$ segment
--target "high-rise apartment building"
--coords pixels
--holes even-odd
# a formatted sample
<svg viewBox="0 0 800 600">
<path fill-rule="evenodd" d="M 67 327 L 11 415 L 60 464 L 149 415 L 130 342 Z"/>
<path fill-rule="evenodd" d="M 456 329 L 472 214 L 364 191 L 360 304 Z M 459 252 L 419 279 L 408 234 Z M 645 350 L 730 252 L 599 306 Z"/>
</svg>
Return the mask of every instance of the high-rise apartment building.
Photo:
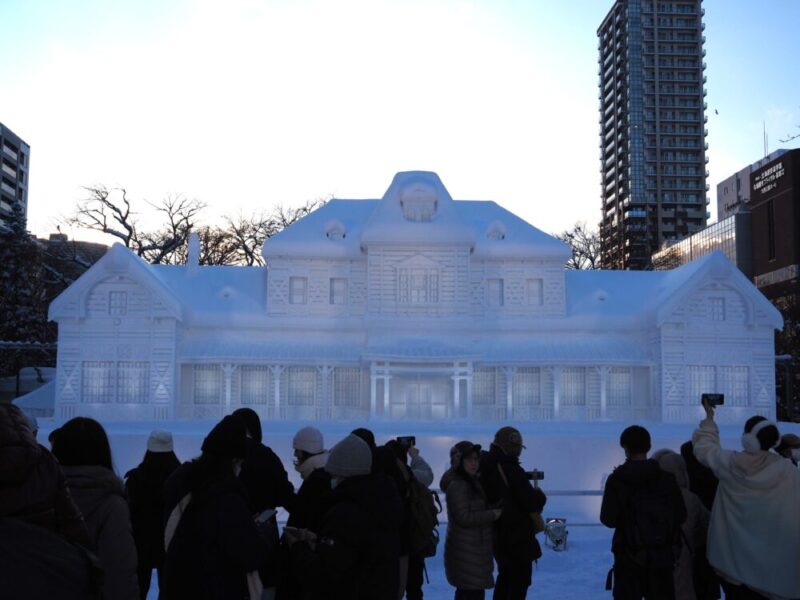
<svg viewBox="0 0 800 600">
<path fill-rule="evenodd" d="M 675 241 L 703 228 L 707 223 L 706 144 L 704 36 L 702 0 L 617 0 L 598 29 L 599 50 L 600 148 L 602 183 L 601 257 L 604 268 L 642 269 L 650 267 L 651 255 L 665 242 Z"/>
<path fill-rule="evenodd" d="M 27 217 L 28 181 L 28 175 L 30 155 L 30 146 L 0 122 L 0 226 L 2 226 L 13 210 L 14 204 L 20 204 L 23 212 Z"/>
</svg>

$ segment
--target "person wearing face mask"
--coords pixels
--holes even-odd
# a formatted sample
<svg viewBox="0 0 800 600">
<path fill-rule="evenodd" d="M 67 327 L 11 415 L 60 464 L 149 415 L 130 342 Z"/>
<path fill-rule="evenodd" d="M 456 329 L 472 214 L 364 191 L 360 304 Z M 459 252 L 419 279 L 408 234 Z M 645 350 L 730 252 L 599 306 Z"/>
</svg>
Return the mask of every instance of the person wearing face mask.
<svg viewBox="0 0 800 600">
<path fill-rule="evenodd" d="M 741 441 L 744 452 L 721 449 L 718 428 L 714 420 L 715 409 L 704 400 L 705 418 L 693 435 L 694 452 L 698 460 L 712 470 L 720 481 L 710 519 L 707 554 L 709 562 L 722 579 L 726 599 L 755 598 L 800 598 L 800 479 L 800 471 L 791 463 L 769 450 L 777 445 L 780 435 L 776 425 L 762 416 L 754 416 L 746 421 Z"/>
<path fill-rule="evenodd" d="M 776 453 L 792 461 L 792 462 L 796 467 L 800 462 L 800 437 L 791 433 L 787 433 L 782 436 L 779 444 L 775 449 Z"/>
<path fill-rule="evenodd" d="M 244 422 L 237 417 L 230 415 L 223 418 L 211 431 L 203 442 L 200 457 L 182 465 L 170 476 L 165 485 L 165 543 L 164 586 L 159 597 L 163 600 L 190 598 L 215 599 L 243 598 L 260 599 L 263 589 L 258 570 L 268 559 L 247 502 L 245 489 L 238 478 L 246 453 L 246 430 Z"/>
<path fill-rule="evenodd" d="M 489 509 L 485 495 L 477 478 L 481 447 L 468 441 L 461 441 L 450 449 L 450 467 L 441 478 L 440 487 L 446 496 L 448 524 L 444 553 L 445 572 L 448 582 L 456 588 L 454 600 L 484 600 L 485 590 L 494 587 L 493 570 L 492 538 L 493 524 L 503 512 L 501 508 Z"/>
<path fill-rule="evenodd" d="M 319 533 L 315 534 L 304 529 L 285 528 L 284 536 L 289 546 L 295 575 L 306 583 L 306 599 L 315 600 L 396 600 L 399 582 L 400 530 L 402 508 L 399 495 L 378 476 L 372 474 L 372 455 L 369 445 L 358 436 L 350 434 L 331 449 L 325 468 L 331 477 L 332 494 L 329 508 L 324 514 Z"/>
</svg>

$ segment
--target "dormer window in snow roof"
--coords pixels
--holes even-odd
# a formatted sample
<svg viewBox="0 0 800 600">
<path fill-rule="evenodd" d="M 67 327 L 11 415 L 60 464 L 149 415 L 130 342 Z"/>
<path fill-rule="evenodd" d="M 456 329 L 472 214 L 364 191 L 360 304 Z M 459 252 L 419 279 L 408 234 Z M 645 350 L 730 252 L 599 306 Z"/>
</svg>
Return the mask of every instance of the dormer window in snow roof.
<svg viewBox="0 0 800 600">
<path fill-rule="evenodd" d="M 488 228 L 486 232 L 486 238 L 490 240 L 495 240 L 497 241 L 506 239 L 506 229 L 503 223 L 498 221 L 494 221 Z"/>
<path fill-rule="evenodd" d="M 422 222 L 427 222 L 432 221 L 438 209 L 438 194 L 436 190 L 433 186 L 421 182 L 411 184 L 402 189 L 400 193 L 400 205 L 405 219 L 409 221 Z"/>
<path fill-rule="evenodd" d="M 327 238 L 334 241 L 339 241 L 345 239 L 346 235 L 345 229 L 342 223 L 338 221 L 334 220 L 326 224 L 325 230 Z"/>
</svg>

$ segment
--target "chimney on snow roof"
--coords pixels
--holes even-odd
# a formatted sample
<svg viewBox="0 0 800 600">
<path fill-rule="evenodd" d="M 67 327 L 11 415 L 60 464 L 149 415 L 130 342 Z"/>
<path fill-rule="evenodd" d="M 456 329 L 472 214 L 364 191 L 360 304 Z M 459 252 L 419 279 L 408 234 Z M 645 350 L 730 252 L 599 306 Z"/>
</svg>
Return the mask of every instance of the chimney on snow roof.
<svg viewBox="0 0 800 600">
<path fill-rule="evenodd" d="M 194 271 L 199 267 L 200 259 L 200 252 L 201 248 L 199 235 L 193 231 L 189 234 L 188 243 L 187 266 L 190 271 Z"/>
</svg>

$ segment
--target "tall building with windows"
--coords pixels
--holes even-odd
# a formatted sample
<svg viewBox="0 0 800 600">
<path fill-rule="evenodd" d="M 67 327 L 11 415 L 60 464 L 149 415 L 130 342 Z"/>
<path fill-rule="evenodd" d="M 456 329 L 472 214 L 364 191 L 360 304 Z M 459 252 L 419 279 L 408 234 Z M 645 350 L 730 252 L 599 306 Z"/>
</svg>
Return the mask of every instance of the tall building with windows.
<svg viewBox="0 0 800 600">
<path fill-rule="evenodd" d="M 600 150 L 602 184 L 601 255 L 604 268 L 623 269 L 649 269 L 651 255 L 665 242 L 675 241 L 705 227 L 708 218 L 706 141 L 704 35 L 702 0 L 617 0 L 597 31 L 599 44 Z"/>
<path fill-rule="evenodd" d="M 0 122 L 0 226 L 2 226 L 13 210 L 14 204 L 20 204 L 23 211 L 27 216 L 28 178 L 28 174 L 30 155 L 30 146 Z"/>
</svg>

